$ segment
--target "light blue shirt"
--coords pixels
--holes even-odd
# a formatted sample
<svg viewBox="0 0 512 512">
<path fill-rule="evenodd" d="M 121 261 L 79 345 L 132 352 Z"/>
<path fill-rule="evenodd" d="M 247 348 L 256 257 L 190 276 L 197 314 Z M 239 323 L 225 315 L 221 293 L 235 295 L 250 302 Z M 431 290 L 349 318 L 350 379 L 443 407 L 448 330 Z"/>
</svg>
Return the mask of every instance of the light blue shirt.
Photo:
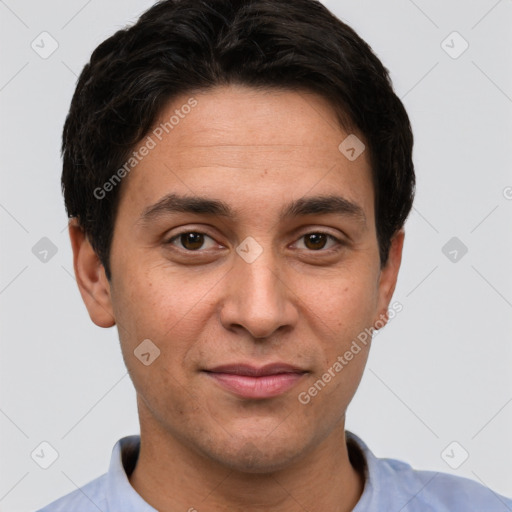
<svg viewBox="0 0 512 512">
<path fill-rule="evenodd" d="M 408 464 L 398 460 L 375 457 L 364 442 L 354 434 L 347 430 L 346 435 L 350 458 L 354 465 L 358 459 L 363 465 L 366 479 L 363 494 L 352 512 L 512 512 L 512 499 L 507 498 L 472 480 L 440 472 L 415 470 Z M 157 512 L 130 485 L 125 468 L 134 468 L 138 454 L 140 437 L 135 435 L 122 438 L 114 446 L 108 472 L 69 494 L 65 495 L 37 512 Z"/>
</svg>

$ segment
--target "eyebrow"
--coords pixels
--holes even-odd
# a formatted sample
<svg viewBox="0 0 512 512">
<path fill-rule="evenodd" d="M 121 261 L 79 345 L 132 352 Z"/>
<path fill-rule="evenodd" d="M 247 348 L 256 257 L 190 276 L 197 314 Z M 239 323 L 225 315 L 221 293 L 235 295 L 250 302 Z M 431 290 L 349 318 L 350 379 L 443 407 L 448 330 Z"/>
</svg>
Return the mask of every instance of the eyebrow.
<svg viewBox="0 0 512 512">
<path fill-rule="evenodd" d="M 187 213 L 218 216 L 226 218 L 236 218 L 236 213 L 228 204 L 220 200 L 196 196 L 171 194 L 165 196 L 154 204 L 145 208 L 137 222 L 144 225 L 167 215 L 175 213 Z M 321 195 L 310 197 L 304 197 L 293 201 L 281 209 L 279 219 L 283 220 L 287 218 L 311 215 L 336 214 L 351 218 L 366 225 L 366 216 L 362 207 L 348 199 L 335 195 Z"/>
</svg>

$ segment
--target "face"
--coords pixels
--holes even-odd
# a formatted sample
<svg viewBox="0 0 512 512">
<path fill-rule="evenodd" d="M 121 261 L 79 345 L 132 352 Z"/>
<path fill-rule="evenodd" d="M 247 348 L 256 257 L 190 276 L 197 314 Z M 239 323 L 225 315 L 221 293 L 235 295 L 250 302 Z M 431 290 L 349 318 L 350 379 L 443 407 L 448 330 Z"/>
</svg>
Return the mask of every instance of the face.
<svg viewBox="0 0 512 512">
<path fill-rule="evenodd" d="M 100 266 L 93 283 L 78 280 L 93 322 L 105 327 L 117 323 L 124 360 L 137 392 L 142 432 L 175 440 L 185 447 L 227 467 L 255 472 L 281 468 L 321 445 L 336 428 L 344 425 L 345 411 L 360 381 L 367 358 L 369 342 L 349 358 L 345 357 L 360 333 L 384 318 L 395 286 L 403 239 L 401 233 L 394 238 L 388 263 L 381 269 L 374 216 L 374 194 L 367 151 L 352 161 L 337 148 L 346 137 L 328 103 L 316 95 L 285 91 L 263 91 L 231 86 L 179 98 L 166 107 L 156 125 L 140 145 L 150 148 L 123 180 L 110 257 L 112 280 L 108 283 Z"/>
</svg>

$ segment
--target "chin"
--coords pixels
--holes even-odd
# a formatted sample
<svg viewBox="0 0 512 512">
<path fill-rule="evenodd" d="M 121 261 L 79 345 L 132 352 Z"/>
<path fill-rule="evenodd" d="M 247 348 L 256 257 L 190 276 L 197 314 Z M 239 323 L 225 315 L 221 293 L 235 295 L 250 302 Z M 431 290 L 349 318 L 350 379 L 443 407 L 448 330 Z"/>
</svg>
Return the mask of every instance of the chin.
<svg viewBox="0 0 512 512">
<path fill-rule="evenodd" d="M 288 437 L 286 442 L 282 438 L 277 438 L 272 441 L 266 436 L 262 436 L 257 438 L 243 440 L 228 439 L 226 444 L 220 443 L 217 445 L 215 450 L 208 450 L 208 456 L 215 459 L 218 462 L 234 471 L 242 473 L 261 474 L 266 474 L 276 472 L 289 467 L 305 451 L 305 446 L 295 439 L 295 441 Z"/>
</svg>

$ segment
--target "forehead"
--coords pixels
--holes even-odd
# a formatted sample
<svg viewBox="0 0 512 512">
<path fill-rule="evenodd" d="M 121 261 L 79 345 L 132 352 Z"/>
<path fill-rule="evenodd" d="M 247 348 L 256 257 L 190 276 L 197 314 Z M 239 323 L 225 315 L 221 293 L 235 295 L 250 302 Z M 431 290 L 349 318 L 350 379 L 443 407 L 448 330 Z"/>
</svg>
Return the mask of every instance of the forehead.
<svg viewBox="0 0 512 512">
<path fill-rule="evenodd" d="M 350 133 L 341 128 L 333 108 L 327 101 L 315 94 L 280 90 L 259 90 L 238 86 L 228 86 L 176 98 L 164 107 L 154 125 L 138 146 L 150 147 L 123 184 L 123 202 L 127 201 L 140 214 L 167 194 L 174 193 L 203 196 L 214 196 L 241 208 L 247 207 L 249 201 L 269 206 L 307 195 L 341 194 L 367 211 L 373 209 L 373 191 L 370 167 L 366 152 L 351 162 L 339 148 Z"/>
<path fill-rule="evenodd" d="M 335 143 L 342 131 L 332 105 L 319 95 L 305 91 L 294 91 L 279 89 L 257 89 L 239 85 L 217 87 L 194 94 L 184 95 L 169 102 L 162 110 L 155 123 L 153 130 L 162 126 L 173 117 L 172 122 L 176 123 L 171 131 L 173 142 L 182 147 L 212 145 L 246 145 L 250 147 L 261 146 L 316 147 L 328 147 Z M 185 106 L 193 102 L 197 102 L 187 115 L 183 113 L 190 110 Z M 181 116 L 172 115 L 182 111 Z"/>
</svg>

